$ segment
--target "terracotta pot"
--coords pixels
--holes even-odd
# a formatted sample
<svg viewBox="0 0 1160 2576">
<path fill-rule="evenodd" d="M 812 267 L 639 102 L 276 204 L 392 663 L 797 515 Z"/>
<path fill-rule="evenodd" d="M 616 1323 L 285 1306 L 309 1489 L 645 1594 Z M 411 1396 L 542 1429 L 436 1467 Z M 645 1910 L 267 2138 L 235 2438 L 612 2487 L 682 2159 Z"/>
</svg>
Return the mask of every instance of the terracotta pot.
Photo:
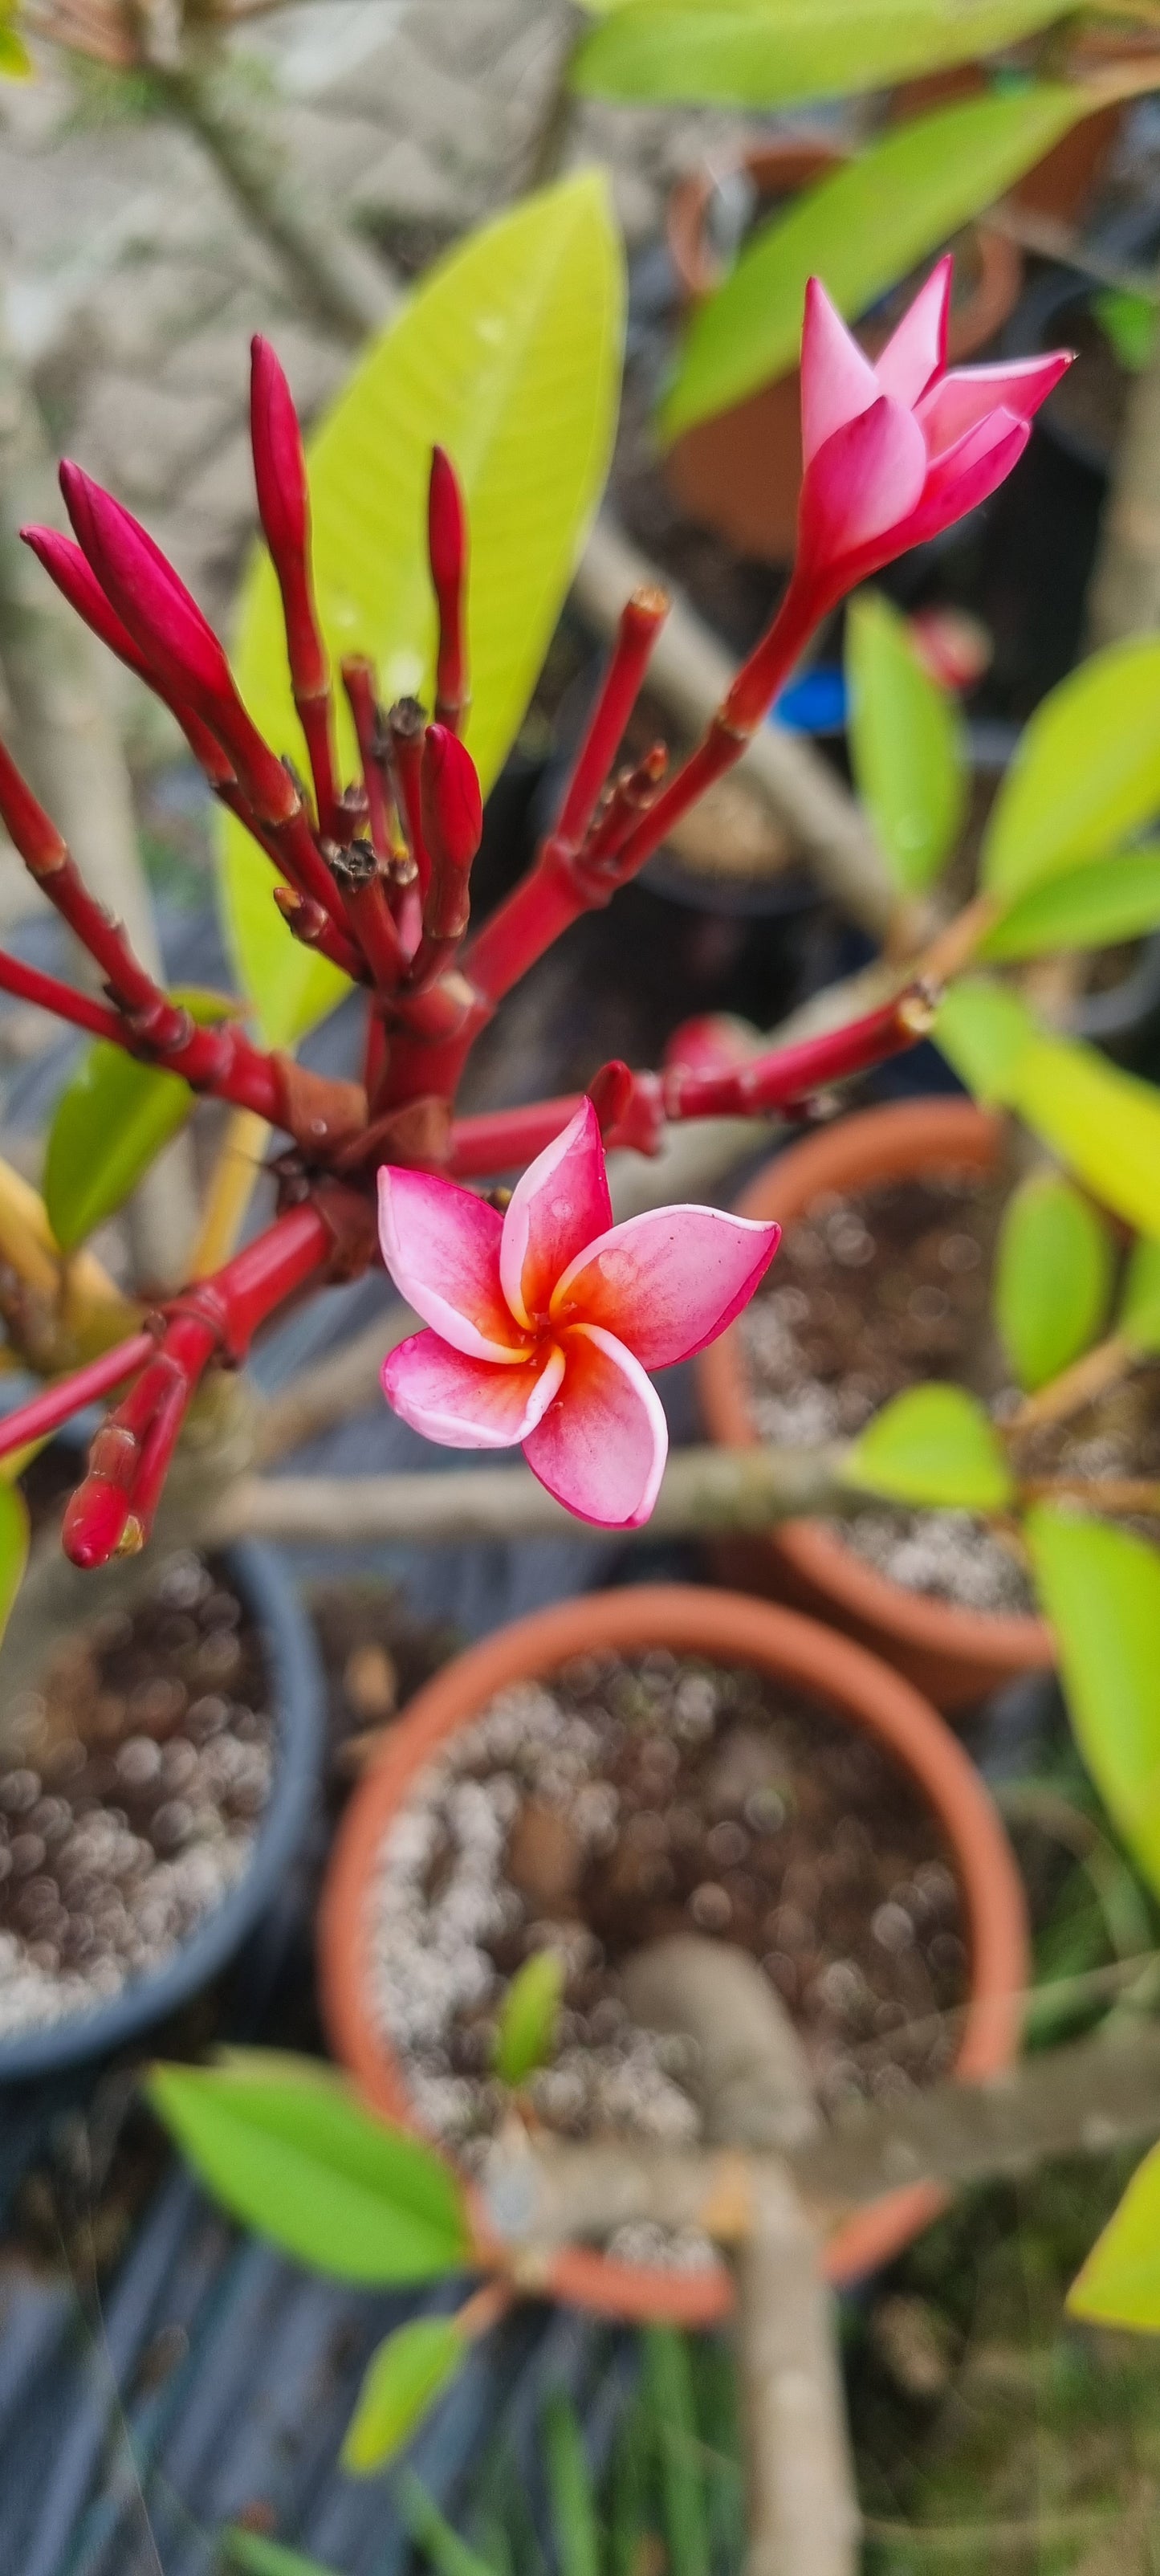
<svg viewBox="0 0 1160 2576">
<path fill-rule="evenodd" d="M 642 1586 L 581 1597 L 512 1624 L 449 1664 L 415 1697 L 376 1765 L 356 1790 L 339 1831 L 318 1918 L 323 2009 L 331 2044 L 371 2104 L 386 2118 L 419 2127 L 401 2069 L 371 2010 L 368 1974 L 368 1892 L 386 1832 L 439 1748 L 475 1720 L 498 1689 L 549 1674 L 579 1654 L 643 1651 L 657 1645 L 723 1662 L 746 1662 L 774 1680 L 785 1680 L 870 1734 L 908 1773 L 938 1818 L 960 1890 L 971 1952 L 970 1990 L 955 2071 L 978 2080 L 1010 2064 L 1018 2045 L 1022 1993 L 1028 1981 L 1028 1940 L 1021 1883 L 1001 1822 L 972 1764 L 932 1708 L 908 1684 L 861 1649 L 795 1614 L 739 1595 L 681 1586 Z M 549 2296 L 625 2319 L 660 2318 L 691 2326 L 713 2323 L 728 2311 L 732 2290 L 723 2266 L 688 2275 L 613 2261 L 597 2251 L 576 2246 L 555 2256 L 544 2279 Z M 924 2184 L 891 2193 L 839 2227 L 828 2243 L 825 2266 L 832 2281 L 851 2282 L 894 2256 L 943 2205 L 938 2189 Z"/>
<path fill-rule="evenodd" d="M 713 528 L 742 554 L 781 564 L 793 553 L 801 472 L 799 372 L 796 367 L 734 405 L 683 433 L 664 457 L 664 475 L 676 499 L 692 520 Z M 1005 237 L 981 225 L 971 228 L 976 273 L 968 295 L 952 307 L 948 354 L 956 364 L 968 359 L 1002 329 L 1019 299 L 1023 270 L 1021 254 Z M 701 168 L 680 181 L 671 194 L 667 217 L 668 248 L 687 304 L 703 301 L 718 284 L 720 271 L 707 238 L 707 215 L 721 173 Z M 746 152 L 742 165 L 762 198 L 770 200 L 798 193 L 850 157 L 836 147 L 812 142 L 775 145 Z M 871 355 L 884 344 L 888 330 L 869 324 L 857 335 Z"/>
<path fill-rule="evenodd" d="M 805 1520 L 784 1525 L 768 1537 L 722 1546 L 718 1558 L 731 1577 L 821 1614 L 889 1659 L 945 1710 L 965 1706 L 1019 1673 L 1051 1667 L 1056 1657 L 1047 1624 L 1031 1616 L 988 1616 L 903 1588 L 868 1565 L 827 1524 Z M 791 1224 L 825 1191 L 847 1192 L 952 1165 L 990 1170 L 998 1158 L 1002 1125 L 966 1101 L 929 1097 L 860 1113 L 815 1135 L 763 1167 L 738 1204 L 740 1214 Z M 712 1436 L 726 1446 L 758 1444 L 741 1333 L 735 1325 L 697 1360 L 702 1408 Z"/>
</svg>

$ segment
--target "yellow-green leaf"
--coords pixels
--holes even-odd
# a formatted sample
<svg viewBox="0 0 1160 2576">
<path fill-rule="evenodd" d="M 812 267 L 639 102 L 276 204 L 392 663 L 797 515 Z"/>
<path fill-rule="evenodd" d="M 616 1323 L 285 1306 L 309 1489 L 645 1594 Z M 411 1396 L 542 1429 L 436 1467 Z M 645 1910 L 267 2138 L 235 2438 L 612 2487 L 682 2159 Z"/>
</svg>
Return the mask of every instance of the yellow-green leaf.
<svg viewBox="0 0 1160 2576">
<path fill-rule="evenodd" d="M 896 884 L 913 892 L 930 885 L 955 845 L 965 809 L 967 781 L 962 726 L 955 700 L 929 676 L 914 646 L 905 620 L 882 594 L 865 590 L 852 601 L 846 625 L 846 669 L 849 688 L 848 740 L 855 779 Z"/>
<path fill-rule="evenodd" d="M 1126 1269 L 1117 1327 L 1119 1334 L 1141 1355 L 1160 1353 L 1160 1239 L 1152 1240 L 1142 1237 L 1134 1244 Z"/>
<path fill-rule="evenodd" d="M 371 2356 L 340 2454 L 342 2468 L 356 2475 L 370 2475 L 384 2467 L 399 2453 L 461 2365 L 469 2346 L 455 2317 L 425 2317 L 410 2321 L 385 2339 Z"/>
<path fill-rule="evenodd" d="M 47 1142 L 43 1181 L 44 1201 L 56 1241 L 65 1253 L 71 1252 L 124 1203 L 164 1146 L 178 1133 L 197 1105 L 197 1095 L 181 1077 L 140 1062 L 114 1043 L 94 1041 L 57 1101 Z M 171 996 L 201 1025 L 212 1025 L 230 1016 L 235 1006 L 229 999 L 212 993 L 178 991 Z"/>
<path fill-rule="evenodd" d="M 159 2065 L 146 2084 L 154 2108 L 206 2185 L 232 2214 L 303 2262 L 345 2279 L 366 2283 L 407 2283 L 438 2277 L 461 2268 L 470 2255 L 471 2239 L 461 2185 L 435 2150 L 367 2113 L 340 2079 L 330 2082 L 309 2060 L 299 2076 L 279 2053 L 269 2075 L 254 2063 L 207 2068 Z"/>
<path fill-rule="evenodd" d="M 24 81 L 34 77 L 35 65 L 11 18 L 6 18 L 0 24 L 0 76 L 13 80 Z"/>
<path fill-rule="evenodd" d="M 317 2560 L 240 2526 L 229 2526 L 221 2533 L 221 2545 L 227 2566 L 243 2572 L 243 2576 L 336 2576 L 336 2572 Z"/>
<path fill-rule="evenodd" d="M 1094 1047 L 1048 1034 L 1014 994 L 981 979 L 963 978 L 948 990 L 934 1023 L 936 1041 L 970 1089 L 983 1100 L 1013 1109 L 1103 1204 L 1143 1235 L 1160 1238 L 1160 1094 L 1152 1085 L 1113 1066 Z"/>
<path fill-rule="evenodd" d="M 1092 1344 L 1107 1314 L 1115 1263 L 1115 1248 L 1107 1225 L 1089 1200 L 1059 1174 L 1035 1173 L 1015 1190 L 1007 1203 L 997 1245 L 993 1302 L 999 1330 L 1021 1387 L 1030 1393 L 1050 1381 Z"/>
<path fill-rule="evenodd" d="M 5 1629 L 26 1568 L 30 1536 L 28 1511 L 23 1495 L 14 1484 L 0 1479 L 0 1637 Z"/>
<path fill-rule="evenodd" d="M 933 1037 L 959 1078 L 978 1099 L 989 1104 L 1003 1104 L 1010 1099 L 1019 1060 L 1036 1033 L 1036 1022 L 1015 994 L 1002 985 L 985 978 L 967 976 L 956 979 L 947 990 L 936 1014 Z"/>
<path fill-rule="evenodd" d="M 1037 885 L 1016 899 L 982 943 L 977 954 L 986 961 L 1013 961 L 1053 952 L 1095 947 L 1131 939 L 1160 926 L 1160 845 L 1153 845 L 1080 865 Z"/>
<path fill-rule="evenodd" d="M 522 202 L 461 244 L 426 275 L 398 318 L 374 341 L 308 447 L 320 617 L 333 655 L 370 654 L 385 701 L 428 688 L 436 628 L 425 549 L 425 496 L 432 444 L 445 445 L 462 479 L 471 521 L 469 616 L 473 701 L 467 738 L 488 790 L 518 730 L 604 482 L 616 423 L 623 325 L 623 260 L 603 178 L 589 171 Z M 236 824 L 225 818 L 224 886 L 231 941 L 269 1043 L 289 1044 L 340 998 L 345 979 L 290 938 L 270 898 L 270 866 Z M 276 749 L 301 755 L 273 572 L 264 552 L 250 566 L 243 593 L 234 666 L 248 707 Z"/>
<path fill-rule="evenodd" d="M 1006 1508 L 1015 1492 L 1002 1445 L 985 1411 L 970 1395 L 955 1385 L 932 1383 L 909 1389 L 882 1408 L 848 1451 L 842 1467 L 843 1482 L 904 1504 L 993 1512 Z"/>
<path fill-rule="evenodd" d="M 1160 639 L 1144 635 L 1106 647 L 1060 683 L 1042 703 L 1025 728 L 992 810 L 982 852 L 981 880 L 987 891 L 1009 900 L 1082 863 L 1117 851 L 1160 810 Z"/>
<path fill-rule="evenodd" d="M 914 73 L 978 57 L 1017 41 L 1057 17 L 1061 0 L 975 0 L 965 9 L 961 0 L 811 0 L 628 0 L 603 6 L 587 3 L 604 20 L 581 45 L 571 76 L 582 93 L 628 101 L 714 103 L 759 110 L 877 87 Z"/>
<path fill-rule="evenodd" d="M 548 2061 L 553 2052 L 566 1975 L 564 1961 L 552 1950 L 540 1950 L 526 1960 L 510 1982 L 500 2012 L 494 2052 L 495 2070 L 502 2082 L 512 2087 L 520 2086 L 534 2070 Z"/>
<path fill-rule="evenodd" d="M 1160 1889 L 1160 1554 L 1138 1536 L 1105 1523 L 1040 1505 L 1027 1516 L 1026 1533 L 1039 1593 L 1059 1645 L 1061 1672 L 1072 1726 L 1083 1758 L 1108 1812 L 1155 1892 Z"/>
<path fill-rule="evenodd" d="M 1067 2304 L 1073 2314 L 1097 2324 L 1151 2333 L 1160 2332 L 1160 2149 L 1156 2147 L 1136 2171 L 1110 2221 L 1099 2236 L 1070 2291 Z"/>
<path fill-rule="evenodd" d="M 414 2546 L 422 2552 L 438 2576 L 500 2576 L 500 2571 L 475 2551 L 455 2532 L 417 2477 L 404 2467 L 393 2485 L 393 2498 Z"/>
<path fill-rule="evenodd" d="M 661 428 L 667 440 L 786 372 L 799 354 L 805 284 L 815 272 L 847 319 L 855 319 L 931 251 L 1001 194 L 1086 111 L 1084 93 L 1054 85 L 1030 85 L 1023 90 L 950 107 L 894 131 L 852 163 L 823 180 L 757 233 L 718 292 L 699 307 L 691 322 L 674 383 L 661 409 Z"/>
</svg>

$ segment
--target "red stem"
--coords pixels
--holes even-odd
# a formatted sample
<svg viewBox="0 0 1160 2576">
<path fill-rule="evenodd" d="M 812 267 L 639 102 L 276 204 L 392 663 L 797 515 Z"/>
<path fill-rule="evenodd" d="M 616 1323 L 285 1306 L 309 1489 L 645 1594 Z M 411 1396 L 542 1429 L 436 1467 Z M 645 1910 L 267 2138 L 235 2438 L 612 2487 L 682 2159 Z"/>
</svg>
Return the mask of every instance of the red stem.
<svg viewBox="0 0 1160 2576">
<path fill-rule="evenodd" d="M 272 889 L 274 901 L 293 936 L 303 944 L 316 950 L 354 981 L 365 980 L 363 961 L 355 950 L 345 929 L 338 931 L 329 916 L 310 896 L 304 895 L 295 887 L 279 883 Z"/>
<path fill-rule="evenodd" d="M 354 723 L 367 801 L 370 837 L 377 856 L 386 862 L 393 854 L 394 838 L 379 749 L 380 717 L 376 696 L 374 665 L 362 656 L 346 658 L 341 665 L 341 675 Z"/>
<path fill-rule="evenodd" d="M 295 691 L 295 706 L 306 744 L 314 790 L 319 832 L 324 836 L 332 836 L 335 827 L 336 781 L 332 735 L 332 715 L 330 689 L 326 688 L 322 693 L 309 695 Z"/>
<path fill-rule="evenodd" d="M 425 728 L 422 710 L 414 700 L 401 700 L 389 712 L 387 720 L 390 738 L 392 771 L 401 815 L 411 855 L 417 869 L 420 896 L 425 902 L 431 871 L 431 861 L 424 834 L 422 816 L 422 763 Z"/>
<path fill-rule="evenodd" d="M 374 850 L 366 841 L 356 841 L 335 856 L 332 863 L 346 914 L 349 931 L 367 965 L 376 992 L 387 996 L 396 990 L 407 965 Z"/>
<path fill-rule="evenodd" d="M 97 1359 L 49 1387 L 0 1421 L 0 1459 L 29 1444 L 49 1436 L 70 1418 L 111 1391 L 144 1364 L 157 1349 L 154 1333 L 143 1330 L 107 1351 Z"/>
<path fill-rule="evenodd" d="M 74 991 L 52 976 L 0 951 L 0 988 L 16 998 L 41 1008 L 96 1037 L 125 1044 L 125 1024 L 114 1011 Z"/>
<path fill-rule="evenodd" d="M 462 494 L 454 468 L 445 451 L 438 446 L 433 449 L 428 498 L 428 553 L 439 623 L 436 676 L 435 719 L 458 735 L 469 699 L 465 618 L 468 548 L 467 518 Z"/>
<path fill-rule="evenodd" d="M 662 1078 L 665 1111 L 670 1119 L 756 1115 L 776 1107 L 789 1105 L 835 1082 L 849 1078 L 914 1045 L 930 1026 L 931 1011 L 923 996 L 913 990 L 861 1018 L 795 1046 L 776 1049 L 715 1073 L 674 1066 Z"/>
<path fill-rule="evenodd" d="M 656 637 L 668 613 L 669 602 L 661 590 L 649 587 L 634 592 L 622 611 L 618 630 L 595 704 L 553 827 L 553 837 L 568 847 L 578 848 L 592 819 L 602 787 L 610 771 L 641 686 Z"/>
</svg>

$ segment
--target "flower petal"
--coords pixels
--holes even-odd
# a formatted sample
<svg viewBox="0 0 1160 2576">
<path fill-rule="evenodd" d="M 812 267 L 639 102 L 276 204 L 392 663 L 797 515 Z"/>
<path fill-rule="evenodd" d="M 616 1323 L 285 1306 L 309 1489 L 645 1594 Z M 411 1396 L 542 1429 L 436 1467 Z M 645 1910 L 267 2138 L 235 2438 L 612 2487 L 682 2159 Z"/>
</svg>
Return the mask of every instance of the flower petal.
<svg viewBox="0 0 1160 2576">
<path fill-rule="evenodd" d="M 816 277 L 809 280 L 806 291 L 801 356 L 802 448 L 806 464 L 837 429 L 861 415 L 876 401 L 879 390 L 875 372 Z"/>
<path fill-rule="evenodd" d="M 928 463 L 924 434 L 909 410 L 882 396 L 861 417 L 836 431 L 815 455 L 803 478 L 799 515 L 799 570 L 806 568 L 812 578 L 908 517 L 922 493 Z"/>
<path fill-rule="evenodd" d="M 534 1474 L 577 1517 L 605 1527 L 637 1527 L 650 1517 L 664 1468 L 668 1444 L 667 1423 L 659 1398 L 639 1362 L 611 1334 L 594 1325 L 578 1325 L 564 1336 L 565 1374 L 561 1388 L 536 1429 L 524 1440 L 524 1454 Z"/>
<path fill-rule="evenodd" d="M 397 1287 L 421 1318 L 457 1350 L 492 1363 L 514 1364 L 527 1356 L 531 1345 L 509 1311 L 501 1289 L 499 1255 L 502 1222 L 497 1211 L 473 1193 L 449 1181 L 415 1170 L 386 1166 L 379 1172 L 379 1224 L 383 1260 Z"/>
<path fill-rule="evenodd" d="M 558 1345 L 547 1345 L 532 1361 L 502 1368 L 453 1348 L 433 1331 L 423 1331 L 399 1345 L 385 1360 L 380 1379 L 388 1405 L 407 1423 L 435 1443 L 461 1448 L 503 1448 L 517 1445 L 537 1426 L 564 1377 L 564 1354 Z"/>
<path fill-rule="evenodd" d="M 503 1220 L 499 1260 L 500 1276 L 506 1301 L 521 1325 L 547 1313 L 553 1288 L 562 1271 L 592 1238 L 608 1229 L 612 1215 L 599 1122 L 591 1100 L 586 1099 L 566 1127 L 529 1166 L 517 1184 Z"/>
<path fill-rule="evenodd" d="M 780 1237 L 780 1226 L 746 1219 L 693 1203 L 646 1212 L 614 1228 L 574 1260 L 559 1283 L 552 1302 L 552 1320 L 562 1326 L 583 1321 L 605 1327 L 649 1370 L 666 1367 L 691 1356 L 716 1337 L 746 1304 L 773 1257 Z"/>
<path fill-rule="evenodd" d="M 1029 421 L 1072 363 L 1070 352 L 1061 351 L 1023 361 L 953 371 L 930 389 L 918 406 L 918 416 L 924 429 L 932 458 L 936 458 L 1001 407 L 1014 418 Z"/>
<path fill-rule="evenodd" d="M 990 496 L 1011 472 L 1030 439 L 1030 424 L 999 410 L 931 465 L 919 505 L 899 535 L 899 551 L 929 539 L 962 517 Z"/>
<path fill-rule="evenodd" d="M 953 261 L 949 253 L 937 263 L 873 365 L 880 391 L 912 408 L 945 366 Z"/>
</svg>

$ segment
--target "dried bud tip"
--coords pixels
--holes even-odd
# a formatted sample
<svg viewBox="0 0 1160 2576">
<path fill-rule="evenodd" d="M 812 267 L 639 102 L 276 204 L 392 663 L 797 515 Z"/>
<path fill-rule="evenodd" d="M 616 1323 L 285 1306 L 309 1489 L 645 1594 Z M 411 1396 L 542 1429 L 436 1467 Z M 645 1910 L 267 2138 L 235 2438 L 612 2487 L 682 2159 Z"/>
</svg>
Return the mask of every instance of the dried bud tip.
<svg viewBox="0 0 1160 2576">
<path fill-rule="evenodd" d="M 394 703 L 387 713 L 386 721 L 389 734 L 393 741 L 414 742 L 422 735 L 426 721 L 425 710 L 414 697 L 404 697 Z"/>
</svg>

